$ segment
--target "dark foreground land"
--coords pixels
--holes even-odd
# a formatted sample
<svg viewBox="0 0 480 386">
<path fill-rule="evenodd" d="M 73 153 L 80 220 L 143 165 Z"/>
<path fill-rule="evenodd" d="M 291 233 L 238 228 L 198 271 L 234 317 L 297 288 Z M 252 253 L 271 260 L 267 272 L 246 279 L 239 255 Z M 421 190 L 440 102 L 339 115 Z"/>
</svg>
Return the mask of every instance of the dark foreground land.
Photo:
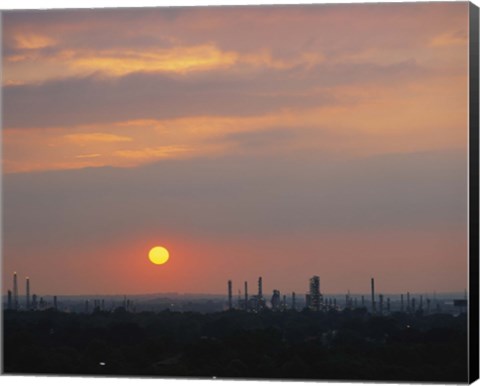
<svg viewBox="0 0 480 386">
<path fill-rule="evenodd" d="M 68 314 L 52 310 L 32 312 L 4 311 L 4 373 L 59 374 L 90 374 L 144 376 L 234 377 L 247 378 L 336 379 L 362 380 L 467 382 L 467 319 L 465 314 L 456 317 L 446 314 L 422 315 L 395 313 L 389 316 L 372 316 L 362 309 L 322 313 L 308 312 L 277 312 L 265 311 L 258 314 L 235 311 L 230 311 L 211 314 L 164 312 L 157 313 L 97 312 L 90 314 Z"/>
</svg>

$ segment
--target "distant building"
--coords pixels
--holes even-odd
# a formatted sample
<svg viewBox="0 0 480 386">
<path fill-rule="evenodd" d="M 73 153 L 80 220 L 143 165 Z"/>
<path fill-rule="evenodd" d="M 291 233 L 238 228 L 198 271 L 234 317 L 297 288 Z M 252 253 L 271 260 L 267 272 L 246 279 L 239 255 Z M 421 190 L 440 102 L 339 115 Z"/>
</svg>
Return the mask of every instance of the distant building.
<svg viewBox="0 0 480 386">
<path fill-rule="evenodd" d="M 280 291 L 275 289 L 273 291 L 272 299 L 271 297 L 272 310 L 276 310 L 274 311 L 280 310 L 281 306 L 281 302 Z"/>
<path fill-rule="evenodd" d="M 320 280 L 319 276 L 314 276 L 310 279 L 309 286 L 309 293 L 310 297 L 309 299 L 309 303 L 307 303 L 307 307 L 314 311 L 319 311 L 321 307 L 322 303 L 322 296 L 320 290 Z"/>
<path fill-rule="evenodd" d="M 311 296 L 308 292 L 305 296 L 305 307 L 308 309 L 310 309 L 311 305 Z"/>
<path fill-rule="evenodd" d="M 263 296 L 263 284 L 262 277 L 259 277 L 258 282 L 258 293 L 256 301 L 256 307 L 257 311 L 259 311 L 265 308 L 265 300 Z"/>
</svg>

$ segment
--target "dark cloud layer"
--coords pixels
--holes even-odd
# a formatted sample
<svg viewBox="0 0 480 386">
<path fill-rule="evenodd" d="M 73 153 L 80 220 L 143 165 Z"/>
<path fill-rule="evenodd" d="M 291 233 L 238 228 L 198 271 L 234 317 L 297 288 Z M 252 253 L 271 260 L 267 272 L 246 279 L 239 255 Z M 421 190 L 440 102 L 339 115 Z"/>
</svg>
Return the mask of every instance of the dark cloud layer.
<svg viewBox="0 0 480 386">
<path fill-rule="evenodd" d="M 389 65 L 362 64 L 320 65 L 307 70 L 301 66 L 281 71 L 262 70 L 246 75 L 233 76 L 226 71 L 188 76 L 171 76 L 141 73 L 129 75 L 118 79 L 107 79 L 97 76 L 50 81 L 40 85 L 25 85 L 4 87 L 4 128 L 69 126 L 75 124 L 97 123 L 138 119 L 164 119 L 200 115 L 225 115 L 244 116 L 268 113 L 283 108 L 296 108 L 319 107 L 336 102 L 328 88 L 343 85 L 370 85 L 388 82 L 392 87 L 396 84 L 412 81 L 421 76 L 427 76 L 426 71 L 410 60 Z M 307 92 L 313 88 L 325 87 L 325 92 Z"/>
<path fill-rule="evenodd" d="M 4 179 L 4 220 L 5 244 L 8 250 L 17 243 L 50 245 L 109 240 L 151 229 L 172 231 L 181 235 L 217 234 L 227 236 L 247 234 L 253 237 L 304 232 L 309 233 L 371 229 L 464 229 L 467 213 L 466 202 L 467 188 L 464 155 L 456 152 L 400 154 L 349 161 L 315 154 L 305 155 L 290 159 L 258 156 L 245 159 L 234 158 L 168 161 L 133 169 L 100 168 L 68 171 L 7 175 Z"/>
</svg>

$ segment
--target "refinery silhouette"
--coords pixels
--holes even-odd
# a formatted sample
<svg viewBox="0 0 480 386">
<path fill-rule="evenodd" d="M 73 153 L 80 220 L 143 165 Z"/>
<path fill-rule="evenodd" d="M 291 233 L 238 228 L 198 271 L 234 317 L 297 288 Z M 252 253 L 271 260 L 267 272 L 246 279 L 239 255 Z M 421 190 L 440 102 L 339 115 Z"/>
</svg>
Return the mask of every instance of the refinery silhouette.
<svg viewBox="0 0 480 386">
<path fill-rule="evenodd" d="M 278 288 L 267 295 L 264 290 L 264 278 L 258 277 L 257 288 L 250 294 L 247 280 L 243 282 L 235 297 L 233 280 L 228 280 L 224 295 L 178 294 L 123 295 L 97 296 L 38 295 L 32 292 L 31 277 L 25 277 L 25 291 L 20 294 L 18 276 L 13 273 L 13 289 L 9 290 L 3 307 L 4 333 L 4 373 L 9 374 L 67 374 L 135 376 L 277 379 L 309 379 L 447 382 L 465 382 L 467 378 L 467 294 L 435 294 L 431 297 L 423 294 L 377 294 L 374 277 L 369 280 L 370 294 L 329 294 L 322 292 L 318 275 L 312 276 L 305 285 L 307 292 L 283 294 Z"/>
<path fill-rule="evenodd" d="M 13 272 L 13 290 L 8 290 L 3 309 L 18 311 L 35 311 L 51 309 L 59 311 L 90 313 L 96 311 L 112 311 L 119 308 L 128 312 L 157 311 L 168 309 L 175 311 L 188 311 L 215 312 L 227 310 L 237 310 L 255 313 L 267 310 L 278 312 L 307 310 L 317 312 L 350 310 L 362 308 L 376 315 L 388 315 L 394 312 L 418 313 L 427 314 L 444 312 L 454 314 L 465 312 L 468 304 L 466 291 L 460 299 L 459 293 L 441 294 L 413 294 L 409 292 L 398 294 L 375 294 L 375 278 L 370 278 L 370 294 L 353 294 L 349 291 L 345 294 L 322 294 L 320 286 L 320 277 L 316 275 L 309 278 L 307 291 L 301 297 L 295 292 L 282 295 L 280 289 L 273 289 L 272 295 L 265 295 L 263 288 L 263 277 L 258 277 L 256 293 L 250 294 L 247 280 L 243 284 L 243 292 L 238 288 L 238 296 L 234 297 L 232 280 L 228 280 L 226 298 L 222 295 L 187 295 L 169 294 L 147 295 L 63 296 L 53 295 L 39 296 L 31 291 L 30 277 L 25 277 L 25 292 L 22 296 L 19 291 L 18 274 Z"/>
</svg>

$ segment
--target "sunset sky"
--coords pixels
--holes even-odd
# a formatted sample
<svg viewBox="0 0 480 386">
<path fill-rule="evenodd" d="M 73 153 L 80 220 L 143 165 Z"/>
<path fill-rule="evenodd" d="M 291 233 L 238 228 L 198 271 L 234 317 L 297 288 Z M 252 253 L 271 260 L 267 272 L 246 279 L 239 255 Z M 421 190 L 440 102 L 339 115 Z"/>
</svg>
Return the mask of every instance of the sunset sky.
<svg viewBox="0 0 480 386">
<path fill-rule="evenodd" d="M 12 287 L 11 274 L 16 270 L 21 280 L 30 275 L 33 292 L 41 294 L 109 294 L 166 292 L 225 293 L 227 279 L 233 279 L 235 293 L 247 279 L 252 287 L 261 274 L 266 292 L 306 292 L 309 276 L 320 275 L 322 292 L 368 292 L 370 277 L 375 277 L 379 293 L 463 291 L 467 286 L 468 2 L 429 3 L 131 9 L 16 11 L 3 12 L 3 292 Z M 148 250 L 158 244 L 170 249 L 170 261 L 157 267 L 148 260 Z"/>
</svg>

